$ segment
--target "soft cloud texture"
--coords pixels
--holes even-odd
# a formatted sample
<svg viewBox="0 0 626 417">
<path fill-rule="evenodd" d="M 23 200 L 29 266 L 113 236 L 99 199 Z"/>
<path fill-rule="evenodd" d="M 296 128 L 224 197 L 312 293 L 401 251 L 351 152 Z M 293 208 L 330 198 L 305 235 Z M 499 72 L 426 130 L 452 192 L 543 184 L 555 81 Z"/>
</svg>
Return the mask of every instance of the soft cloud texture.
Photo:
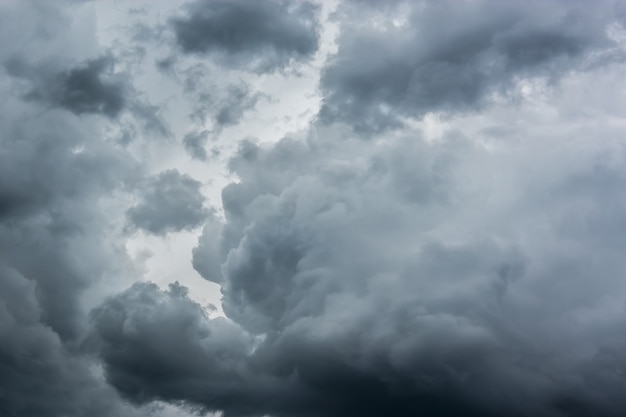
<svg viewBox="0 0 626 417">
<path fill-rule="evenodd" d="M 577 75 L 558 88 L 544 88 L 521 108 L 516 104 L 490 108 L 486 118 L 470 116 L 455 122 L 467 128 L 468 135 L 452 130 L 430 141 L 411 130 L 364 140 L 339 128 L 315 127 L 306 139 L 286 139 L 268 147 L 245 141 L 229 165 L 240 180 L 223 189 L 226 223 L 210 222 L 194 254 L 194 265 L 206 278 L 222 284 L 224 312 L 241 327 L 234 346 L 237 376 L 228 375 L 216 382 L 214 372 L 176 374 L 186 391 L 178 394 L 148 381 L 129 387 L 112 382 L 137 401 L 145 400 L 135 392 L 143 385 L 149 398 L 188 401 L 233 415 L 266 414 L 277 415 L 400 415 L 423 413 L 430 415 L 619 416 L 624 407 L 620 327 L 624 324 L 621 242 L 624 176 L 624 149 L 618 138 L 622 125 L 611 123 L 612 114 L 580 115 L 575 131 L 570 130 L 572 113 L 542 114 L 535 111 L 548 103 L 566 108 L 587 81 L 602 74 L 607 98 L 623 67 L 616 63 L 598 73 Z M 199 344 L 205 352 L 222 345 L 223 340 L 190 335 L 180 351 Z M 133 368 L 107 359 L 110 375 L 129 372 Z M 121 303 L 125 296 L 115 301 L 121 310 L 137 309 L 136 303 Z M 140 346 L 125 353 L 140 358 Z M 225 389 L 234 395 L 228 402 L 221 396 Z M 108 321 L 101 315 L 95 328 Z M 261 337 L 253 343 L 247 334 Z M 187 361 L 176 369 L 192 367 Z M 209 327 L 212 322 L 196 315 Z"/>
<path fill-rule="evenodd" d="M 155 1 L 153 9 L 110 8 L 96 3 L 12 2 L 0 6 L 0 38 L 17 40 L 0 43 L 1 92 L 0 137 L 0 414 L 9 416 L 108 417 L 199 415 L 302 417 L 447 416 L 621 417 L 626 411 L 624 238 L 626 191 L 623 4 L 609 0 L 593 4 L 556 0 L 526 3 L 493 1 L 343 2 L 328 16 L 318 4 L 214 0 L 175 4 Z M 319 75 L 319 110 L 309 125 L 278 140 L 261 128 L 255 138 L 249 137 L 248 116 L 271 101 L 286 100 L 276 86 L 302 69 Z M 221 305 L 204 305 L 191 269 L 221 289 Z M 142 37 L 107 23 L 125 20 L 142 23 Z M 221 206 L 209 209 L 204 196 L 221 189 Z M 318 53 L 336 40 L 336 49 L 323 64 Z M 224 155 L 209 159 L 208 141 Z M 128 131 L 136 140 L 119 140 Z"/>
<path fill-rule="evenodd" d="M 214 54 L 217 60 L 229 66 L 238 67 L 245 66 L 257 71 L 263 72 L 283 68 L 293 60 L 301 60 L 309 57 L 318 49 L 318 41 L 316 7 L 310 2 L 289 3 L 277 0 L 258 2 L 248 0 L 222 1 L 199 0 L 188 4 L 185 16 L 173 18 L 171 24 L 178 44 L 184 53 L 201 53 Z"/>
<path fill-rule="evenodd" d="M 397 127 L 404 118 L 420 117 L 431 111 L 472 111 L 490 102 L 495 94 L 511 94 L 511 87 L 522 77 L 543 76 L 556 81 L 570 70 L 583 67 L 594 54 L 618 46 L 607 35 L 607 23 L 623 22 L 624 12 L 623 3 L 604 0 L 591 7 L 585 1 L 550 1 L 508 2 L 481 0 L 480 1 L 400 2 L 369 8 L 358 2 L 346 2 L 339 17 L 343 23 L 338 52 L 323 71 L 322 86 L 326 93 L 320 115 L 323 121 L 344 121 L 363 133 Z"/>
<path fill-rule="evenodd" d="M 72 16 L 61 7 L 47 3 L 34 6 L 21 2 L 0 5 L 2 39 L 13 41 L 0 43 L 0 57 L 4 70 L 0 87 L 3 98 L 0 115 L 0 216 L 0 415 L 13 417 L 89 415 L 101 417 L 137 415 L 104 380 L 93 372 L 94 363 L 82 350 L 80 344 L 87 325 L 87 311 L 91 308 L 87 294 L 91 288 L 100 287 L 101 293 L 91 299 L 92 305 L 106 296 L 107 288 L 101 281 L 109 278 L 109 292 L 117 283 L 111 276 L 127 273 L 129 262 L 110 230 L 116 225 L 102 213 L 108 196 L 123 179 L 133 180 L 136 165 L 127 155 L 99 138 L 99 120 L 75 117 L 86 112 L 102 113 L 113 118 L 117 105 L 115 88 L 105 91 L 99 83 L 100 66 L 87 58 L 92 46 L 89 32 L 78 26 L 66 23 Z M 45 51 L 59 51 L 56 59 L 70 67 L 75 60 L 92 63 L 61 74 L 36 62 Z M 33 60 L 33 78 L 28 71 L 16 73 L 15 62 L 25 62 Z M 45 86 L 54 89 L 38 95 L 41 80 L 54 80 Z M 24 96 L 21 82 L 25 75 L 29 83 L 29 94 Z M 49 108 L 43 108 L 32 101 L 36 98 L 45 101 Z M 86 43 L 84 48 L 71 40 L 75 37 Z M 42 36 L 41 31 L 55 33 L 57 36 Z"/>
<path fill-rule="evenodd" d="M 176 170 L 169 170 L 159 174 L 147 182 L 141 196 L 141 200 L 139 204 L 129 209 L 127 213 L 129 220 L 134 226 L 155 234 L 161 234 L 195 228 L 199 226 L 209 214 L 209 210 L 203 207 L 204 198 L 200 190 L 202 184 L 187 175 L 181 174 Z"/>
<path fill-rule="evenodd" d="M 25 95 L 26 100 L 40 101 L 51 106 L 57 106 L 68 110 L 76 114 L 91 113 L 99 113 L 112 117 L 116 116 L 125 105 L 122 83 L 114 79 L 108 80 L 104 78 L 106 72 L 112 65 L 111 58 L 103 57 L 88 61 L 71 69 L 52 74 L 47 67 L 49 64 L 40 68 L 32 67 L 18 60 L 10 60 L 4 64 L 9 73 L 15 77 L 26 78 L 32 85 Z"/>
</svg>

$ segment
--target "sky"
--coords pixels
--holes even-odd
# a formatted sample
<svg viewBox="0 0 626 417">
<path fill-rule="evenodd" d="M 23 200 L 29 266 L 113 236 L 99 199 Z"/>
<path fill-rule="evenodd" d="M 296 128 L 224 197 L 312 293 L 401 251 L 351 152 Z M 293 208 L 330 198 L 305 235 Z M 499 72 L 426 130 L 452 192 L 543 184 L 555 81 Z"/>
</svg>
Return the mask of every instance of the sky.
<svg viewBox="0 0 626 417">
<path fill-rule="evenodd" d="M 365 417 L 418 415 L 428 417 L 616 417 L 626 415 L 626 61 L 626 2 L 622 0 L 262 0 L 0 0 L 0 263 L 0 417 Z"/>
</svg>

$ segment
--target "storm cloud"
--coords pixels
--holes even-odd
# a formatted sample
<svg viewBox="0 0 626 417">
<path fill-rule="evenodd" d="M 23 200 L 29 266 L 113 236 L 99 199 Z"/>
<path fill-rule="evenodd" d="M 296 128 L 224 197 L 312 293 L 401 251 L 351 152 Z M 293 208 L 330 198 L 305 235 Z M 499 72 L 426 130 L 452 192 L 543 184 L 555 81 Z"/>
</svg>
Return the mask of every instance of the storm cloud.
<svg viewBox="0 0 626 417">
<path fill-rule="evenodd" d="M 101 211 L 101 205 L 124 178 L 130 182 L 134 176 L 135 164 L 127 155 L 99 138 L 98 120 L 73 117 L 86 112 L 101 112 L 112 115 L 118 108 L 118 90 L 104 91 L 99 79 L 102 63 L 94 65 L 84 50 L 74 49 L 69 38 L 82 37 L 88 47 L 90 35 L 62 22 L 70 16 L 62 7 L 46 3 L 35 7 L 21 3 L 0 5 L 2 39 L 12 40 L 0 43 L 0 57 L 6 58 L 1 87 L 3 99 L 0 112 L 0 227 L 0 414 L 4 416 L 136 416 L 135 411 L 126 405 L 109 385 L 93 371 L 96 364 L 79 347 L 87 324 L 87 311 L 107 294 L 101 280 L 112 274 L 124 274 L 130 263 L 109 228 L 112 224 Z M 63 50 L 62 44 L 68 54 L 59 53 L 56 59 L 69 68 L 77 55 L 85 54 L 79 61 L 92 63 L 63 74 L 35 64 L 18 74 L 14 62 L 29 62 L 29 51 Z M 38 89 L 42 79 L 52 80 L 50 93 Z M 92 288 L 101 288 L 102 294 L 90 298 L 87 294 Z M 25 78 L 30 93 L 25 95 L 21 83 Z M 43 108 L 34 101 L 44 100 L 50 107 Z M 37 36 L 48 30 L 58 36 Z M 116 279 L 110 279 L 111 288 L 115 287 Z M 14 42 L 20 43 L 22 49 L 16 48 Z"/>
<path fill-rule="evenodd" d="M 404 118 L 418 118 L 429 112 L 447 112 L 472 111 L 492 100 L 494 95 L 508 94 L 516 82 L 525 77 L 540 76 L 556 81 L 570 70 L 582 67 L 593 54 L 617 47 L 615 41 L 609 38 L 606 30 L 609 23 L 623 21 L 624 11 L 621 2 L 603 1 L 591 8 L 586 2 L 553 0 L 549 1 L 512 2 L 482 1 L 401 2 L 365 7 L 361 2 L 345 2 L 337 19 L 344 23 L 338 43 L 339 50 L 323 71 L 321 85 L 325 92 L 320 118 L 325 121 L 343 121 L 364 133 L 398 127 Z M 381 22 L 375 26 L 366 22 L 372 21 Z"/>
<path fill-rule="evenodd" d="M 226 222 L 210 221 L 194 254 L 194 265 L 206 278 L 222 285 L 224 313 L 238 326 L 230 328 L 240 337 L 233 345 L 236 376 L 225 374 L 217 383 L 215 369 L 196 375 L 189 353 L 168 360 L 185 362 L 174 368 L 162 357 L 151 363 L 163 372 L 178 370 L 176 387 L 189 386 L 182 394 L 143 375 L 134 375 L 135 358 L 144 358 L 140 345 L 124 350 L 123 358 L 105 359 L 111 383 L 136 402 L 148 399 L 184 400 L 233 415 L 389 415 L 424 414 L 436 416 L 455 415 L 617 416 L 623 411 L 623 363 L 619 352 L 625 342 L 617 330 L 623 325 L 622 234 L 625 180 L 623 144 L 613 151 L 616 158 L 606 159 L 611 143 L 586 141 L 587 132 L 576 138 L 555 136 L 550 130 L 569 121 L 558 119 L 522 130 L 525 141 L 508 143 L 482 132 L 479 137 L 495 146 L 489 151 L 477 140 L 453 131 L 433 143 L 413 134 L 373 143 L 356 137 L 331 137 L 342 130 L 315 129 L 307 141 L 288 138 L 268 147 L 245 141 L 229 165 L 240 180 L 222 191 Z M 195 337 L 195 329 L 178 352 L 200 345 L 205 352 L 223 346 L 219 332 L 205 332 L 216 337 Z M 146 310 L 122 296 L 106 304 L 128 312 Z M 121 314 L 110 312 L 96 316 L 96 330 Z M 177 305 L 175 296 L 144 288 L 150 295 Z M 105 345 L 128 338 L 97 332 Z M 500 122 L 506 125 L 512 117 L 521 117 L 514 105 Z M 196 319 L 209 328 L 213 323 L 194 308 Z M 143 330 L 148 335 L 158 331 L 162 318 Z M 608 137 L 620 131 L 597 125 Z M 117 375 L 146 379 L 120 382 Z M 134 321 L 127 318 L 119 333 Z"/>
<path fill-rule="evenodd" d="M 170 20 L 178 44 L 185 53 L 198 53 L 215 54 L 217 59 L 228 66 L 239 67 L 247 67 L 257 71 L 265 72 L 283 68 L 291 62 L 309 58 L 318 49 L 318 24 L 316 14 L 317 8 L 314 4 L 307 2 L 290 3 L 276 0 L 261 2 L 246 0 L 227 1 L 223 0 L 199 0 L 187 4 L 186 15 Z"/>
<path fill-rule="evenodd" d="M 626 414 L 625 295 L 626 163 L 624 82 L 626 37 L 624 5 L 616 1 L 426 1 L 310 3 L 198 0 L 187 3 L 151 2 L 114 7 L 101 2 L 10 2 L 0 5 L 0 146 L 0 416 L 114 417 L 211 415 L 293 417 L 395 416 L 552 417 L 617 417 Z M 148 28 L 139 42 L 129 27 Z M 126 128 L 140 140 L 119 141 Z M 209 140 L 222 153 L 207 157 Z M 151 140 L 154 133 L 181 140 Z"/>
</svg>

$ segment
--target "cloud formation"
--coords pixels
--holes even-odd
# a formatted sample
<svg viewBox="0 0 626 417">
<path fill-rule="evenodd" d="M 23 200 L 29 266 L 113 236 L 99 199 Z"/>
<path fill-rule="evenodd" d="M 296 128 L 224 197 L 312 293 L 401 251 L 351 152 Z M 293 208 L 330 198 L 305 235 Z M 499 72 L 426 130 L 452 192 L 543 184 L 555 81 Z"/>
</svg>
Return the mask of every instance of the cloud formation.
<svg viewBox="0 0 626 417">
<path fill-rule="evenodd" d="M 0 412 L 6 416 L 40 416 L 89 415 L 98 417 L 113 416 L 135 416 L 134 411 L 123 404 L 114 390 L 102 381 L 94 378 L 87 359 L 76 355 L 66 346 L 64 341 L 54 329 L 45 323 L 46 308 L 40 305 L 37 292 L 46 291 L 38 286 L 31 273 L 27 278 L 17 270 L 3 263 L 0 267 L 0 288 L 2 295 L 0 306 L 0 335 L 3 341 L 0 349 Z"/>
<path fill-rule="evenodd" d="M 204 198 L 200 190 L 202 184 L 189 176 L 176 170 L 169 170 L 161 173 L 149 180 L 141 193 L 141 202 L 128 210 L 127 215 L 131 223 L 138 228 L 142 229 L 154 234 L 162 234 L 184 230 L 188 230 L 200 226 L 209 214 L 209 210 L 203 206 Z"/>
<path fill-rule="evenodd" d="M 0 6 L 2 39 L 12 39 L 0 43 L 0 56 L 4 69 L 0 89 L 3 99 L 0 105 L 0 208 L 0 415 L 12 417 L 61 416 L 90 415 L 100 417 L 137 415 L 93 369 L 98 365 L 80 348 L 87 324 L 87 311 L 107 294 L 105 278 L 113 289 L 118 282 L 112 276 L 125 273 L 130 263 L 113 235 L 114 222 L 102 213 L 102 205 L 123 180 L 132 182 L 136 168 L 132 158 L 99 137 L 99 120 L 74 117 L 87 112 L 102 112 L 112 115 L 117 109 L 118 90 L 99 83 L 103 63 L 96 64 L 81 53 L 72 47 L 72 39 L 81 39 L 89 45 L 89 34 L 64 23 L 70 14 L 60 6 L 46 3 L 35 7 L 25 2 L 9 3 Z M 18 74 L 14 62 L 37 61 L 43 53 L 30 57 L 29 52 L 57 50 L 59 67 L 72 67 L 72 62 L 90 62 L 86 66 L 60 73 L 35 63 Z M 86 295 L 92 288 L 100 288 L 102 292 L 90 298 Z M 50 105 L 46 109 L 34 102 L 35 96 Z M 22 76 L 31 94 L 23 94 Z M 58 35 L 41 36 L 42 31 Z M 48 79 L 52 84 L 38 84 Z"/>
<path fill-rule="evenodd" d="M 621 349 L 626 341 L 619 334 L 623 319 L 622 241 L 624 169 L 623 144 L 588 141 L 587 133 L 603 129 L 606 137 L 619 131 L 599 124 L 575 137 L 554 135 L 570 122 L 559 117 L 516 130 L 525 140 L 509 142 L 482 132 L 476 139 L 452 132 L 432 143 L 412 133 L 373 142 L 334 136 L 342 130 L 321 128 L 306 141 L 286 139 L 267 147 L 244 141 L 230 167 L 240 180 L 222 191 L 226 223 L 210 222 L 194 254 L 194 266 L 208 279 L 222 284 L 224 312 L 236 323 L 233 364 L 217 383 L 213 369 L 197 375 L 189 359 L 174 368 L 162 358 L 151 362 L 154 366 L 180 370 L 175 385 L 189 387 L 181 392 L 162 387 L 148 377 L 130 387 L 110 379 L 115 386 L 135 401 L 150 399 L 185 400 L 233 415 L 271 414 L 289 416 L 402 415 L 422 413 L 430 415 L 617 416 L 624 410 Z M 176 351 L 200 345 L 204 352 L 223 345 L 218 332 L 205 331 L 213 337 L 198 337 L 194 330 Z M 132 374 L 133 365 L 105 359 L 109 375 Z M 500 116 L 504 127 L 516 116 L 532 120 L 533 109 L 524 114 L 513 106 Z M 111 301 L 121 311 L 143 311 L 139 301 L 125 302 L 125 295 Z M 124 351 L 124 361 L 143 356 L 140 345 Z M 111 312 L 97 317 L 95 329 L 121 314 Z M 212 322 L 196 312 L 195 318 L 210 328 Z M 156 332 L 163 318 L 142 331 Z M 618 78 L 620 66 L 605 75 Z M 489 139 L 491 151 L 480 142 Z M 127 340 L 119 335 L 108 340 Z M 158 299 L 174 298 L 163 293 Z"/>
<path fill-rule="evenodd" d="M 200 53 L 215 54 L 217 59 L 228 66 L 250 68 L 256 71 L 265 72 L 283 68 L 293 60 L 297 61 L 309 58 L 317 50 L 319 41 L 317 15 L 317 7 L 307 1 L 293 4 L 275 0 L 260 3 L 248 0 L 229 1 L 221 0 L 214 1 L 198 0 L 187 5 L 186 15 L 172 19 L 171 23 L 178 44 L 185 53 Z"/>
<path fill-rule="evenodd" d="M 47 66 L 38 67 L 32 67 L 25 63 L 18 60 L 10 60 L 4 65 L 9 73 L 14 76 L 27 79 L 31 85 L 25 95 L 25 99 L 42 102 L 51 106 L 58 106 L 78 115 L 85 113 L 98 113 L 111 117 L 116 117 L 125 106 L 124 89 L 120 79 L 116 80 L 110 73 L 113 64 L 112 57 L 101 57 L 96 59 L 89 60 L 82 64 L 68 70 L 51 73 Z"/>
<path fill-rule="evenodd" d="M 345 2 L 339 14 L 342 28 L 338 43 L 339 49 L 323 72 L 321 85 L 325 92 L 320 118 L 326 122 L 341 121 L 353 126 L 362 133 L 398 127 L 403 118 L 418 118 L 431 111 L 471 111 L 486 104 L 497 94 L 508 94 L 516 81 L 527 76 L 542 76 L 557 80 L 572 69 L 580 68 L 592 54 L 618 46 L 607 34 L 607 24 L 624 20 L 623 4 L 612 1 L 603 1 L 590 8 L 586 2 L 553 0 L 549 1 L 507 2 L 480 0 L 481 1 L 402 2 L 366 7 L 361 2 Z"/>
<path fill-rule="evenodd" d="M 14 2 L 0 5 L 0 39 L 18 39 L 0 43 L 0 132 L 0 380 L 0 416 L 101 417 L 172 416 L 162 403 L 195 415 L 298 417 L 451 416 L 619 417 L 626 413 L 625 301 L 626 149 L 624 142 L 624 7 L 618 2 L 539 1 L 527 3 L 490 1 L 344 2 L 328 18 L 323 4 L 213 0 L 189 2 L 180 14 L 164 1 L 152 18 L 147 10 L 107 9 L 103 3 Z M 207 159 L 205 144 L 210 134 L 229 153 L 250 111 L 278 79 L 322 49 L 332 54 L 320 72 L 320 112 L 307 127 L 277 141 L 260 126 L 257 139 L 240 140 L 222 173 L 220 162 Z M 200 305 L 190 269 L 169 267 L 182 260 L 159 252 L 158 244 L 174 245 L 198 235 L 191 262 L 198 274 L 221 287 L 221 307 Z M 126 17 L 149 20 L 145 27 L 167 26 L 144 35 L 173 35 L 177 48 L 144 42 L 145 52 L 127 47 L 123 29 L 113 41 L 94 29 Z M 149 131 L 183 138 L 181 142 L 120 142 L 109 132 L 143 126 Z M 137 52 L 136 71 L 115 72 L 116 48 Z M 206 208 L 204 195 L 212 182 L 223 183 L 222 207 Z M 233 71 L 225 80 L 203 73 L 205 67 Z M 165 54 L 172 54 L 161 70 L 152 64 Z M 334 26 L 338 31 L 336 52 L 332 50 Z M 127 233 L 126 225 L 149 233 Z M 106 54 L 98 39 L 113 46 Z"/>
</svg>

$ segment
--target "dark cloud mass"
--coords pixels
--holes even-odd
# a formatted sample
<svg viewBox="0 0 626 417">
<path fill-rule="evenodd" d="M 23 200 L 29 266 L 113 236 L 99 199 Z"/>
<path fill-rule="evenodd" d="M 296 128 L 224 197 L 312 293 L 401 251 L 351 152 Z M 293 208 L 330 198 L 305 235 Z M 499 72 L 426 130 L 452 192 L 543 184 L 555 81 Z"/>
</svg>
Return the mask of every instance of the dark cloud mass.
<svg viewBox="0 0 626 417">
<path fill-rule="evenodd" d="M 521 77 L 540 76 L 557 79 L 572 69 L 580 66 L 593 53 L 616 46 L 607 36 L 606 25 L 623 17 L 623 3 L 604 0 L 592 8 L 584 1 L 533 1 L 523 2 L 488 0 L 487 1 L 396 2 L 371 9 L 356 1 L 344 4 L 339 18 L 343 24 L 339 42 L 339 50 L 324 70 L 321 84 L 326 93 L 319 117 L 324 121 L 343 121 L 364 133 L 398 127 L 402 118 L 420 117 L 431 111 L 470 111 L 487 103 L 495 93 L 505 94 Z M 395 16 L 377 26 L 369 24 L 385 12 Z"/>
<path fill-rule="evenodd" d="M 8 72 L 1 73 L 0 136 L 0 415 L 10 417 L 68 416 L 128 417 L 137 415 L 102 378 L 97 377 L 93 369 L 98 365 L 83 354 L 79 344 L 86 330 L 88 303 L 84 296 L 89 288 L 98 286 L 107 274 L 124 273 L 128 260 L 109 231 L 110 221 L 102 214 L 100 204 L 122 179 L 131 180 L 134 175 L 134 163 L 129 157 L 98 137 L 99 130 L 96 120 L 84 120 L 54 109 L 60 107 L 78 114 L 93 111 L 113 114 L 118 109 L 117 90 L 105 91 L 107 86 L 98 80 L 103 63 L 91 63 L 60 76 L 56 69 L 35 64 L 18 68 L 15 62 L 29 62 L 31 51 L 63 50 L 55 59 L 71 66 L 73 48 L 67 38 L 90 37 L 62 23 L 68 16 L 63 8 L 48 3 L 33 7 L 27 2 L 0 4 L 1 27 L 0 58 Z M 54 107 L 45 109 L 33 102 L 35 97 Z M 21 83 L 25 78 L 30 94 L 24 95 Z"/>
<path fill-rule="evenodd" d="M 317 50 L 319 41 L 317 15 L 317 7 L 308 2 L 293 3 L 276 0 L 259 2 L 250 0 L 198 0 L 187 5 L 186 15 L 172 19 L 171 23 L 178 44 L 184 52 L 217 54 L 219 60 L 232 67 L 246 67 L 263 72 L 283 68 L 292 60 L 302 60 L 308 58 Z"/>
<path fill-rule="evenodd" d="M 204 198 L 200 190 L 202 184 L 185 174 L 181 174 L 176 170 L 168 170 L 149 180 L 142 192 L 140 203 L 128 210 L 127 215 L 132 224 L 151 233 L 160 234 L 194 228 L 200 226 L 209 213 L 208 209 L 203 207 Z"/>
<path fill-rule="evenodd" d="M 622 162 L 597 170 L 606 148 L 554 138 L 550 149 L 543 148 L 546 138 L 538 127 L 523 145 L 491 153 L 464 136 L 453 135 L 435 144 L 413 136 L 374 145 L 344 138 L 340 145 L 332 144 L 333 138 L 311 140 L 314 146 L 287 139 L 267 149 L 245 141 L 230 166 L 241 180 L 223 189 L 226 224 L 209 223 L 194 255 L 194 265 L 207 279 L 222 283 L 225 313 L 242 328 L 230 327 L 237 336 L 228 370 L 216 368 L 211 360 L 197 361 L 191 353 L 170 358 L 160 356 L 143 365 L 146 348 L 136 344 L 114 358 L 104 358 L 112 383 L 128 397 L 139 402 L 149 399 L 185 400 L 232 415 L 339 416 L 349 415 L 588 416 L 619 416 L 625 407 L 623 365 L 619 352 L 626 342 L 618 330 L 624 325 L 621 257 L 625 175 Z M 110 301 L 95 317 L 95 328 L 105 352 L 121 340 L 127 343 L 156 335 L 164 320 L 158 316 L 137 335 L 117 335 L 134 324 L 133 312 L 143 312 L 137 291 L 168 303 L 160 311 L 170 310 L 183 301 L 153 287 L 138 287 Z M 224 343 L 217 331 L 199 337 L 198 320 L 207 328 L 214 325 L 186 301 L 171 315 L 195 323 L 185 338 L 176 335 L 177 351 L 214 351 Z M 125 320 L 112 335 L 99 329 L 120 317 Z M 160 377 L 153 377 L 133 369 L 148 369 Z M 210 367 L 199 374 L 193 364 Z"/>
<path fill-rule="evenodd" d="M 9 60 L 5 66 L 10 74 L 17 77 L 25 78 L 32 84 L 25 96 L 26 100 L 40 101 L 48 105 L 61 107 L 78 115 L 85 113 L 98 113 L 115 118 L 125 105 L 124 91 L 121 81 L 116 79 L 109 74 L 113 64 L 112 57 L 103 57 L 97 59 L 89 60 L 82 64 L 68 70 L 52 73 L 45 66 L 39 67 L 31 67 L 27 64 L 18 60 Z"/>
<path fill-rule="evenodd" d="M 0 268 L 0 289 L 2 293 L 2 302 L 0 306 L 0 335 L 2 342 L 0 346 L 0 412 L 3 416 L 12 417 L 49 415 L 50 416 L 77 416 L 81 415 L 102 416 L 130 416 L 134 414 L 123 406 L 117 397 L 116 393 L 103 383 L 94 378 L 89 368 L 89 362 L 68 352 L 63 341 L 52 327 L 42 323 L 42 313 L 46 311 L 40 307 L 37 298 L 37 286 L 32 276 L 28 278 L 22 275 L 18 271 L 3 264 Z"/>
<path fill-rule="evenodd" d="M 145 2 L 133 10 L 97 2 L 9 1 L 0 3 L 0 260 L 0 417 L 179 417 L 186 415 L 238 417 L 455 416 L 480 417 L 618 417 L 626 415 L 626 233 L 625 50 L 624 3 L 613 1 L 345 1 L 334 7 L 305 2 L 197 0 L 166 11 L 170 3 Z M 248 125 L 246 115 L 266 97 L 269 109 L 285 109 L 301 97 L 280 87 L 319 82 L 319 97 L 302 97 L 320 112 L 306 125 L 286 114 Z M 221 288 L 221 306 L 208 305 L 193 276 L 191 268 Z M 139 41 L 122 28 L 126 18 L 147 30 Z M 209 208 L 204 197 L 226 182 L 221 191 L 221 207 Z M 205 148 L 210 138 L 228 159 L 209 159 Z M 182 268 L 176 249 L 191 250 L 195 233 L 199 240 Z M 319 73 L 309 59 L 330 54 Z M 120 73 L 115 68 L 123 54 L 129 67 Z M 147 139 L 120 143 L 124 133 Z M 155 134 L 183 141 L 150 141 Z M 223 78 L 206 68 L 233 71 Z M 278 141 L 274 133 L 293 131 Z M 167 55 L 159 70 L 153 63 Z"/>
<path fill-rule="evenodd" d="M 57 99 L 60 105 L 77 114 L 86 113 L 103 113 L 111 117 L 117 115 L 124 105 L 123 92 L 121 85 L 117 83 L 103 80 L 103 71 L 110 65 L 110 61 L 104 58 L 87 62 L 84 66 L 73 69 L 63 76 L 62 87 L 62 91 Z M 35 91 L 32 94 L 35 98 L 39 93 Z"/>
</svg>

